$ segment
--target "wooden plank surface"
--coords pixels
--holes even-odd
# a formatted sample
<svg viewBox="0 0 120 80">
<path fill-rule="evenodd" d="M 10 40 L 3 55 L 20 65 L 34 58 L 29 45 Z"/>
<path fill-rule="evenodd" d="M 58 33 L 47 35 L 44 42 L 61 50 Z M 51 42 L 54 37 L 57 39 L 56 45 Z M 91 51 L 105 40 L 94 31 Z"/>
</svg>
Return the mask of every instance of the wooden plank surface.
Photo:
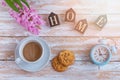
<svg viewBox="0 0 120 80">
<path fill-rule="evenodd" d="M 119 14 L 120 12 L 118 8 L 120 7 L 119 2 L 119 0 L 113 1 L 115 0 L 102 0 L 98 1 L 94 0 L 74 0 L 76 1 L 71 0 L 67 1 L 68 0 L 59 0 L 61 1 L 55 0 L 49 0 L 51 1 L 43 0 L 44 1 L 38 0 L 32 0 L 34 1 L 30 1 L 34 8 L 38 10 L 39 10 L 39 14 L 42 14 L 42 16 L 47 22 L 44 28 L 44 25 L 39 36 L 119 36 L 120 34 L 120 26 L 119 22 L 120 20 L 120 16 Z M 16 22 L 15 24 L 15 20 L 10 17 L 7 11 L 8 11 L 8 8 L 4 8 L 0 6 L 0 36 L 23 36 L 32 35 L 19 25 Z M 60 19 L 61 25 L 57 26 L 53 28 L 50 28 L 48 22 L 47 18 L 49 13 L 52 12 L 52 11 L 58 14 Z M 87 30 L 84 35 L 80 33 L 75 30 L 74 31 L 74 27 L 77 23 L 77 22 L 82 19 L 87 19 L 89 25 Z M 75 23 L 68 23 L 64 21 L 65 14 L 66 10 L 67 10 L 72 7 L 76 10 L 77 16 Z M 96 25 L 94 23 L 98 16 L 104 14 L 106 14 L 108 18 L 108 22 L 106 26 L 101 30 L 103 31 L 98 30 Z M 70 4 L 69 5 L 69 6 L 66 5 Z M 62 5 L 64 6 L 61 6 Z"/>
<path fill-rule="evenodd" d="M 76 23 L 72 23 L 64 22 L 64 15 L 59 15 L 61 24 L 62 25 L 56 26 L 52 28 L 49 27 L 49 24 L 47 19 L 48 15 L 42 15 L 43 19 L 44 17 L 46 22 L 47 21 L 46 25 L 41 27 L 43 28 L 42 29 L 39 36 L 119 36 L 120 34 L 120 26 L 119 28 L 120 24 L 119 25 L 120 17 L 119 19 L 120 15 L 107 15 L 108 17 L 108 22 L 106 26 L 101 30 L 99 30 L 95 24 L 95 21 L 99 15 L 77 15 L 77 18 L 75 22 Z M 32 35 L 21 26 L 18 24 L 14 22 L 16 21 L 9 16 L 9 14 L 7 17 L 5 13 L 3 18 L 0 14 L 0 36 L 23 36 Z M 74 29 L 75 26 L 79 20 L 81 20 L 82 19 L 87 19 L 89 25 L 85 33 L 83 34 L 80 33 L 75 30 Z"/>
<path fill-rule="evenodd" d="M 61 73 L 54 71 L 50 64 L 50 63 L 41 71 L 36 72 L 34 73 L 30 73 L 22 70 L 18 68 L 16 64 L 14 63 L 16 62 L 10 61 L 0 61 L 0 75 L 1 75 L 0 79 L 5 80 L 11 80 L 15 79 L 20 80 L 24 80 L 28 79 L 31 80 L 35 80 L 39 79 L 46 80 L 50 79 L 51 80 L 57 80 L 55 79 L 60 80 L 73 80 L 74 78 L 78 80 L 90 80 L 88 79 L 97 80 L 118 80 L 120 79 L 119 75 L 120 77 L 120 69 L 117 68 L 120 67 L 120 65 L 117 64 L 120 64 L 118 61 L 118 63 L 114 63 L 114 62 L 107 65 L 103 67 L 105 69 L 98 68 L 98 66 L 94 65 L 89 62 L 81 61 L 83 62 L 79 61 L 76 61 L 74 65 L 70 66 L 67 71 Z"/>
<path fill-rule="evenodd" d="M 32 7 L 37 9 L 38 11 L 39 9 L 39 13 L 42 14 L 47 14 L 51 12 L 52 10 L 52 12 L 56 12 L 58 14 L 64 14 L 64 12 L 68 9 L 72 7 L 73 8 L 74 8 L 77 14 L 93 14 L 91 15 L 96 14 L 106 14 L 104 13 L 109 14 L 114 14 L 112 15 L 119 14 L 120 12 L 119 10 L 118 10 L 120 6 L 119 4 L 119 0 L 102 0 L 98 1 L 94 0 L 73 0 L 75 1 L 71 0 L 67 1 L 68 0 L 58 0 L 60 1 L 56 0 L 48 0 L 50 1 L 46 0 L 41 0 L 43 1 L 39 0 L 29 0 L 29 3 L 31 3 Z M 7 8 L 3 9 L 5 8 L 1 8 L 0 11 L 7 11 Z M 3 12 L 1 13 L 5 13 L 7 12 Z"/>
<path fill-rule="evenodd" d="M 46 41 L 51 49 L 51 55 L 50 60 L 47 66 L 42 70 L 34 73 L 30 73 L 22 70 L 15 64 L 14 60 L 15 60 L 14 56 L 14 52 L 17 45 L 21 40 L 28 36 L 32 36 L 32 34 L 28 32 L 21 26 L 16 23 L 14 19 L 9 16 L 8 11 L 8 7 L 4 7 L 0 6 L 0 80 L 27 80 L 25 79 L 32 80 L 75 80 L 73 79 L 80 80 L 120 80 L 120 28 L 120 22 L 119 24 L 120 18 L 120 9 L 119 11 L 120 4 L 120 0 L 68 0 L 28 0 L 31 5 L 35 8 L 44 19 L 47 23 L 46 22 L 46 26 L 43 27 L 39 36 Z M 109 64 L 101 67 L 94 65 L 91 61 L 89 57 L 90 50 L 94 45 L 98 44 L 98 40 L 102 38 L 106 38 L 111 45 L 112 45 L 116 44 L 111 40 L 113 40 L 116 42 L 118 50 L 118 54 L 112 54 L 112 58 Z M 61 73 L 54 71 L 52 67 L 51 66 L 51 62 L 52 58 L 56 56 L 61 50 L 65 50 L 66 49 L 71 50 L 74 52 L 75 56 L 75 64 L 69 67 L 70 68 L 66 71 Z M 49 26 L 47 18 L 50 12 L 54 12 L 57 13 L 60 18 L 61 25 L 51 28 Z M 95 23 L 94 22 L 100 14 L 107 14 L 108 20 L 108 22 L 106 26 L 100 32 L 96 27 Z M 78 32 L 74 30 L 74 27 L 79 20 L 81 20 L 82 19 L 87 19 L 89 25 L 87 30 L 85 34 L 81 34 Z M 73 8 L 76 12 L 77 16 L 76 21 L 73 23 L 64 22 L 64 18 L 66 10 L 70 9 L 68 8 Z"/>
<path fill-rule="evenodd" d="M 98 37 L 39 37 L 45 40 L 48 44 L 51 49 L 51 54 L 52 54 L 50 59 L 51 59 L 57 55 L 62 50 L 70 50 L 74 52 L 76 57 L 76 60 L 89 60 L 89 55 L 91 48 L 97 44 L 99 44 L 99 39 L 102 39 Z M 14 52 L 17 45 L 17 43 L 18 43 L 23 39 L 26 37 L 0 37 L 0 58 L 1 60 L 5 59 L 10 60 L 14 60 Z M 116 44 L 118 49 L 118 53 L 114 54 L 113 55 L 112 53 L 113 57 L 112 61 L 120 61 L 120 53 L 119 55 L 120 49 L 120 38 L 117 38 L 107 37 L 105 38 L 109 41 L 108 42 L 111 46 Z M 115 42 L 112 41 L 114 40 Z"/>
<path fill-rule="evenodd" d="M 30 73 L 23 71 L 18 67 L 17 66 L 14 61 L 14 51 L 17 43 L 25 37 L 0 37 L 0 57 L 0 75 L 2 75 L 0 78 L 5 79 L 16 79 L 16 75 L 20 80 L 25 79 L 33 79 L 30 77 L 34 77 L 35 79 L 42 79 L 44 80 L 49 78 L 53 80 L 57 79 L 59 76 L 60 78 L 58 78 L 63 80 L 66 78 L 71 80 L 75 78 L 74 77 L 79 80 L 79 78 L 84 80 L 85 79 L 97 79 L 102 80 L 103 79 L 107 80 L 108 79 L 112 79 L 111 75 L 117 75 L 116 78 L 116 79 L 120 79 L 119 78 L 120 64 L 119 59 L 120 59 L 119 50 L 120 52 L 119 44 L 120 38 L 113 38 L 109 37 L 107 38 L 112 45 L 114 45 L 113 41 L 111 41 L 111 39 L 115 40 L 117 44 L 118 48 L 118 53 L 113 55 L 111 62 L 107 65 L 99 68 L 99 67 L 91 63 L 90 59 L 89 58 L 89 52 L 91 48 L 92 47 L 96 44 L 98 44 L 98 40 L 101 38 L 95 37 L 40 37 L 43 39 L 48 43 L 50 48 L 51 48 L 51 55 L 52 53 L 50 60 L 59 53 L 59 51 L 66 49 L 73 50 L 75 54 L 76 58 L 76 60 L 75 64 L 70 67 L 66 72 L 60 73 L 55 72 L 53 69 L 52 69 L 50 61 L 49 64 L 41 71 L 39 71 L 35 73 Z M 69 77 L 73 74 L 75 75 L 73 77 Z M 93 42 L 94 40 L 94 44 Z M 82 74 L 81 72 L 82 70 Z M 100 79 L 99 78 L 100 76 Z"/>
</svg>

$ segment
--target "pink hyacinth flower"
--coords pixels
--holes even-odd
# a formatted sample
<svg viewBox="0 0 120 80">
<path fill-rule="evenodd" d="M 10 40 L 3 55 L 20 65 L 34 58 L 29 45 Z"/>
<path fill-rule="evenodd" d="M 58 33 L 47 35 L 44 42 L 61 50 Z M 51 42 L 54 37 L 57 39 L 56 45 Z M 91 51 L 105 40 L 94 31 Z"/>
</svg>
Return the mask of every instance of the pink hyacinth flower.
<svg viewBox="0 0 120 80">
<path fill-rule="evenodd" d="M 2 0 L 1 4 L 3 5 L 1 6 L 6 6 L 6 4 L 4 0 Z"/>
<path fill-rule="evenodd" d="M 36 11 L 35 10 L 35 9 L 30 8 L 30 10 L 27 6 L 23 5 L 23 9 L 19 10 L 20 12 L 19 13 L 14 11 L 10 9 L 9 12 L 12 17 L 16 19 L 15 20 L 27 30 L 32 33 L 36 35 L 38 35 L 40 30 L 40 27 L 39 29 L 40 25 L 44 25 L 45 22 L 43 21 L 40 15 L 38 15 Z M 4 5 L 4 0 L 3 3 Z M 17 5 L 16 6 L 19 8 Z"/>
</svg>

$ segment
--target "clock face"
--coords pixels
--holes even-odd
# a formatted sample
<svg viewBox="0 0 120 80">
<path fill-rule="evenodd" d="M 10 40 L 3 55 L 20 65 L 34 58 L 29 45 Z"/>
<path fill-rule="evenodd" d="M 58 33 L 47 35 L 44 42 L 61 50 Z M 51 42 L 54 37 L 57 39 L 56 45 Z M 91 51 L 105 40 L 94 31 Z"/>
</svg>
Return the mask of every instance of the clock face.
<svg viewBox="0 0 120 80">
<path fill-rule="evenodd" d="M 94 64 L 99 65 L 104 65 L 108 63 L 110 61 L 111 57 L 111 53 L 110 48 L 106 45 L 96 45 L 96 46 L 92 48 L 90 55 L 90 57 Z"/>
<path fill-rule="evenodd" d="M 96 48 L 94 52 L 94 57 L 96 61 L 101 63 L 106 61 L 109 57 L 109 51 L 106 47 L 100 46 L 96 47 Z"/>
</svg>

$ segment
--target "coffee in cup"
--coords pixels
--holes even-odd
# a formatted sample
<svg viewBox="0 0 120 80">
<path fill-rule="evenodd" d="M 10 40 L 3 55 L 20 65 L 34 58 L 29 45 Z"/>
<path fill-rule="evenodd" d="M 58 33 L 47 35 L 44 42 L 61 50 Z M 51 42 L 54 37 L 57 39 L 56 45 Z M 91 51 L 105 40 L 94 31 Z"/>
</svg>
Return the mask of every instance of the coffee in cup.
<svg viewBox="0 0 120 80">
<path fill-rule="evenodd" d="M 26 44 L 23 49 L 23 56 L 27 61 L 32 62 L 36 61 L 41 57 L 42 53 L 42 48 L 40 44 L 36 42 L 30 42 Z"/>
</svg>

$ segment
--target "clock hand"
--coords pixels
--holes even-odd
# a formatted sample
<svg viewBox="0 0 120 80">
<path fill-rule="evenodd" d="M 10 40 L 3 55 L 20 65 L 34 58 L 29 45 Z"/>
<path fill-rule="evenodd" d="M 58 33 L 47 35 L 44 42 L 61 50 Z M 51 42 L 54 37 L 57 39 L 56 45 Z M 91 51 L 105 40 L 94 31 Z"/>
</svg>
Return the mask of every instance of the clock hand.
<svg viewBox="0 0 120 80">
<path fill-rule="evenodd" d="M 101 51 L 102 56 L 103 55 L 107 55 L 106 52 Z"/>
<path fill-rule="evenodd" d="M 107 59 L 107 55 L 105 54 L 101 56 L 106 60 Z"/>
<path fill-rule="evenodd" d="M 100 54 L 98 55 L 102 55 L 101 51 L 102 50 L 98 49 Z"/>
<path fill-rule="evenodd" d="M 104 53 L 103 50 L 100 50 L 100 53 L 103 54 Z"/>
</svg>

